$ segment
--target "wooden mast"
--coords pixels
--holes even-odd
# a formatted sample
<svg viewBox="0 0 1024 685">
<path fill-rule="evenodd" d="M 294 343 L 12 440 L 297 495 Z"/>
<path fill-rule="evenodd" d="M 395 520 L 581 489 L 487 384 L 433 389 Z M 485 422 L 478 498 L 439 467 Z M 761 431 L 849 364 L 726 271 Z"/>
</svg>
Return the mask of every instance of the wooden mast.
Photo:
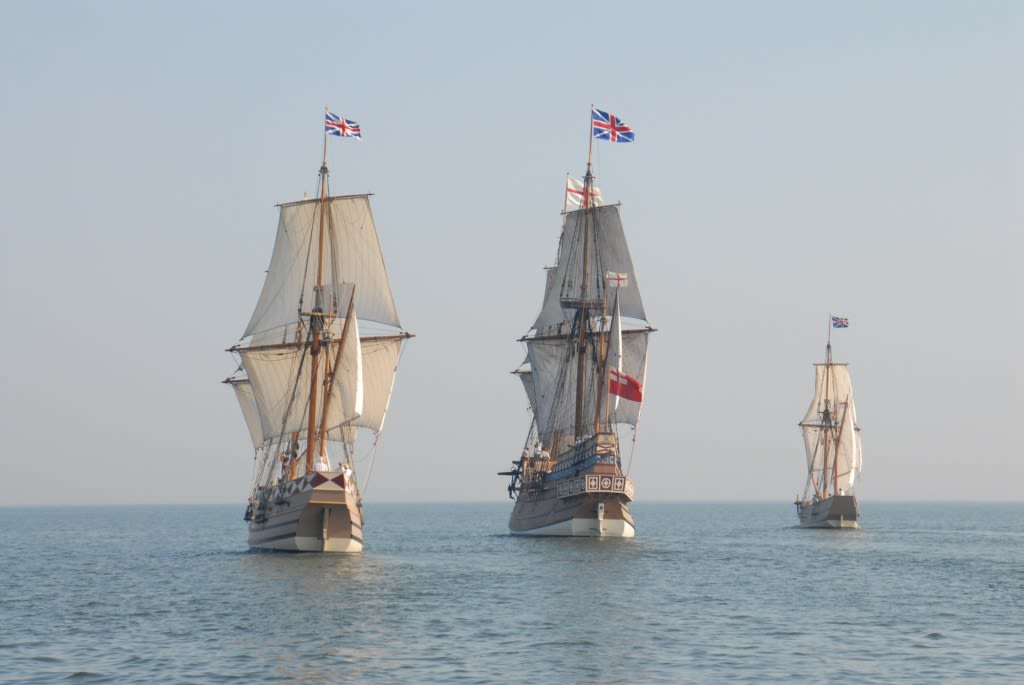
<svg viewBox="0 0 1024 685">
<path fill-rule="evenodd" d="M 598 399 L 595 403 L 594 434 L 601 432 L 603 427 L 610 425 L 610 397 L 609 372 L 610 330 L 604 330 L 604 322 L 608 318 L 606 301 L 602 310 L 602 324 L 598 334 L 598 368 L 598 382 L 596 390 Z"/>
<path fill-rule="evenodd" d="M 607 304 L 607 288 L 605 292 L 602 322 L 611 319 L 606 330 L 602 325 L 600 333 L 600 348 L 598 357 L 600 361 L 600 368 L 598 390 L 601 400 L 596 408 L 594 430 L 595 434 L 611 428 L 611 406 L 612 402 L 610 382 L 611 364 L 610 354 L 611 350 L 611 336 L 613 325 L 618 309 L 618 296 L 619 286 L 616 284 L 612 313 L 609 314 Z M 604 274 L 601 278 L 605 278 L 608 274 Z"/>
<path fill-rule="evenodd" d="M 325 128 L 324 137 L 323 160 L 320 171 L 319 225 L 317 255 L 317 268 L 314 292 L 314 307 L 310 316 L 311 356 L 311 368 L 310 393 L 307 432 L 306 459 L 306 474 L 313 471 L 315 455 L 319 450 L 317 423 L 317 403 L 319 368 L 319 358 L 323 325 L 323 307 L 322 296 L 323 274 L 323 261 L 326 214 L 328 207 L 328 169 L 326 159 L 326 138 L 327 134 Z"/>
<path fill-rule="evenodd" d="M 828 482 L 830 479 L 828 475 L 830 448 L 832 446 L 832 481 L 835 482 L 835 449 L 838 445 L 834 444 L 831 399 L 832 361 L 831 346 L 831 315 L 829 315 L 828 341 L 826 347 L 824 394 L 825 409 L 822 417 L 822 421 L 824 434 L 823 439 L 824 448 L 822 478 L 822 488 L 827 495 Z M 831 495 L 837 494 L 834 487 Z"/>
<path fill-rule="evenodd" d="M 583 433 L 584 376 L 586 357 L 587 333 L 589 318 L 587 291 L 588 272 L 589 268 L 590 196 L 593 180 L 591 171 L 593 140 L 593 103 L 588 124 L 588 158 L 581 203 L 583 226 L 582 275 L 580 286 L 580 302 L 577 311 L 577 361 L 574 439 L 578 440 Z"/>
<path fill-rule="evenodd" d="M 580 287 L 580 303 L 577 309 L 577 358 L 576 393 L 574 432 L 574 439 L 582 438 L 583 428 L 584 386 L 584 375 L 586 359 L 587 331 L 589 320 L 589 313 L 587 305 L 587 285 L 589 265 L 589 207 L 584 206 L 582 218 L 583 222 L 583 235 L 582 272 Z M 584 198 L 588 194 L 592 183 L 589 159 L 584 182 Z"/>
<path fill-rule="evenodd" d="M 341 363 L 345 342 L 349 334 L 351 320 L 354 307 L 355 285 L 354 285 L 348 306 L 333 366 L 330 371 L 326 374 L 324 383 L 325 391 L 323 406 L 321 412 L 325 417 L 328 411 L 331 395 L 328 389 L 333 385 L 333 380 L 337 370 L 338 365 Z M 319 430 L 318 439 L 321 443 L 326 440 L 327 429 L 322 421 Z"/>
</svg>

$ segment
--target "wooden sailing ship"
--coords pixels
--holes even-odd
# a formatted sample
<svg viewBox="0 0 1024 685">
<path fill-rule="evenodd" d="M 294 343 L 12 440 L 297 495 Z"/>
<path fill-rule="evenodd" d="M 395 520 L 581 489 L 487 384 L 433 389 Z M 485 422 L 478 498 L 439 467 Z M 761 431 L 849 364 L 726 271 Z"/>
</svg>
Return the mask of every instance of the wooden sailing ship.
<svg viewBox="0 0 1024 685">
<path fill-rule="evenodd" d="M 402 345 L 411 335 L 400 326 L 367 194 L 330 196 L 326 135 L 359 136 L 359 125 L 328 112 L 325 124 L 324 147 L 317 198 L 281 204 L 275 245 L 262 291 L 241 342 L 229 349 L 240 360 L 237 372 L 225 381 L 235 389 L 255 449 L 253 483 L 245 514 L 251 547 L 292 551 L 357 552 L 363 548 L 362 503 L 356 472 L 362 460 L 372 459 L 389 404 Z"/>
<path fill-rule="evenodd" d="M 803 495 L 797 497 L 795 504 L 801 526 L 817 528 L 858 528 L 860 514 L 854 487 L 862 465 L 860 427 L 857 422 L 850 375 L 847 364 L 834 362 L 832 358 L 831 337 L 832 328 L 845 328 L 849 324 L 845 318 L 830 316 L 830 327 L 824 363 L 815 364 L 815 392 L 810 405 L 800 425 L 803 433 L 807 463 L 807 478 Z"/>
<path fill-rule="evenodd" d="M 564 212 L 557 263 L 548 269 L 542 310 L 524 339 L 528 358 L 515 373 L 521 378 L 531 407 L 531 424 L 521 455 L 503 475 L 509 477 L 508 494 L 515 501 L 508 528 L 515 535 L 633 537 L 636 529 L 628 506 L 634 496 L 634 484 L 623 469 L 620 430 L 636 429 L 646 371 L 648 335 L 654 330 L 648 324 L 617 205 L 599 204 L 588 153 L 587 173 L 575 194 L 580 198 L 578 209 Z M 599 116 L 607 124 L 609 115 L 593 109 L 594 138 L 598 136 Z M 612 126 L 622 123 L 611 116 Z"/>
</svg>

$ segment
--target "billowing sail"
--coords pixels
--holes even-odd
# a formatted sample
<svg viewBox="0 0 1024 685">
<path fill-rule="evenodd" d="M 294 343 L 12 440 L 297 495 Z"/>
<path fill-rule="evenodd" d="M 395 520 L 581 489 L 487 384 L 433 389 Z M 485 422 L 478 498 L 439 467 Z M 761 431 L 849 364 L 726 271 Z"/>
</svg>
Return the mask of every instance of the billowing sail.
<svg viewBox="0 0 1024 685">
<path fill-rule="evenodd" d="M 533 372 L 527 359 L 517 370 L 512 372 L 519 377 L 522 383 L 529 400 L 531 411 L 536 415 L 537 408 L 536 393 L 533 378 Z"/>
<path fill-rule="evenodd" d="M 862 464 L 860 429 L 857 423 L 850 376 L 847 365 L 836 363 L 815 364 L 816 376 L 814 397 L 800 425 L 803 431 L 809 475 L 816 479 L 824 473 L 828 487 L 832 488 L 834 468 L 836 488 L 850 494 Z"/>
<path fill-rule="evenodd" d="M 612 319 L 609 340 L 608 367 L 640 381 L 641 385 L 645 382 L 648 330 L 631 331 L 628 338 L 623 337 L 618 298 L 617 296 Z M 614 394 L 610 394 L 610 422 L 637 426 L 642 402 L 625 399 Z M 622 292 L 621 287 L 616 294 L 620 296 Z"/>
<path fill-rule="evenodd" d="M 532 328 L 539 331 L 549 326 L 572 320 L 576 314 L 572 308 L 563 308 L 562 301 L 583 298 L 601 301 L 606 293 L 605 273 L 609 271 L 623 274 L 631 285 L 620 292 L 620 306 L 622 317 L 646 322 L 646 317 L 617 205 L 606 205 L 567 213 L 560 242 L 559 262 L 548 278 L 542 309 Z M 584 247 L 587 251 L 587 266 L 583 270 Z M 586 233 L 589 245 L 585 246 L 583 238 Z"/>
<path fill-rule="evenodd" d="M 362 498 L 356 473 L 363 464 L 371 467 L 390 402 L 402 345 L 411 335 L 401 328 L 387 275 L 368 195 L 329 196 L 326 140 L 332 123 L 346 120 L 327 111 L 323 162 L 320 167 L 318 197 L 280 205 L 276 237 L 263 285 L 241 340 L 229 350 L 239 358 L 238 372 L 226 381 L 234 387 L 255 447 L 253 485 L 245 515 L 252 547 L 293 551 L 353 552 L 362 550 Z"/>
<path fill-rule="evenodd" d="M 362 413 L 352 422 L 353 426 L 363 427 L 379 433 L 383 426 L 391 397 L 402 345 L 406 339 L 405 335 L 399 336 L 375 337 L 363 338 L 361 342 L 362 360 L 363 395 Z"/>
<path fill-rule="evenodd" d="M 563 337 L 538 336 L 526 339 L 534 392 L 533 401 L 538 432 L 544 444 L 554 444 L 554 435 L 571 438 L 574 430 L 575 406 L 576 365 L 567 363 L 576 343 Z M 646 373 L 648 330 L 622 330 L 622 371 L 642 381 Z M 606 383 L 600 382 L 596 359 L 592 355 L 584 361 L 584 377 L 595 380 L 585 386 L 583 416 L 595 417 L 597 404 L 606 390 Z M 636 425 L 640 410 L 640 402 L 623 401 L 619 403 L 614 422 Z"/>
<path fill-rule="evenodd" d="M 538 434 L 542 442 L 557 452 L 576 437 L 578 415 L 589 425 L 599 416 L 606 417 L 609 423 L 637 425 L 641 402 L 621 400 L 614 409 L 604 410 L 608 386 L 605 371 L 615 368 L 641 381 L 645 378 L 649 327 L 623 329 L 622 318 L 646 325 L 644 309 L 617 205 L 605 205 L 566 213 L 560 238 L 557 264 L 547 270 L 544 296 L 541 311 L 534 324 L 532 334 L 525 337 L 528 367 L 517 372 L 522 380 L 533 410 Z M 586 326 L 582 389 L 579 398 L 576 391 L 579 368 L 579 328 Z M 601 357 L 610 342 L 615 360 Z M 621 287 L 610 288 L 607 280 L 610 274 Z M 610 306 L 615 310 L 610 322 L 606 312 Z M 583 402 L 579 412 L 576 407 L 578 398 Z"/>
<path fill-rule="evenodd" d="M 261 431 L 264 436 L 273 437 L 305 431 L 308 421 L 307 409 L 310 401 L 312 361 L 309 346 L 301 342 L 236 348 L 249 381 L 261 421 Z M 341 339 L 326 343 L 320 348 L 321 368 L 324 372 L 331 368 L 329 392 L 319 403 L 322 408 L 326 406 L 326 412 L 317 425 L 325 430 L 335 429 L 358 418 L 362 412 L 363 398 L 362 355 L 356 328 Z"/>
<path fill-rule="evenodd" d="M 348 302 L 341 291 L 341 283 L 357 283 L 355 305 L 361 319 L 396 328 L 400 327 L 367 194 L 328 198 L 325 221 L 322 305 L 325 311 L 344 314 Z M 321 200 L 311 199 L 281 205 L 277 235 L 269 269 L 260 297 L 243 337 L 282 328 L 299 321 L 299 311 L 308 312 L 313 309 Z"/>
<path fill-rule="evenodd" d="M 258 301 L 244 335 L 249 337 L 249 343 L 232 349 L 239 354 L 251 385 L 264 437 L 270 439 L 295 430 L 304 434 L 310 382 L 309 340 L 310 314 L 318 304 L 323 312 L 326 338 L 320 359 L 334 361 L 350 300 L 355 314 L 348 337 L 353 346 L 343 352 L 343 360 L 334 377 L 322 425 L 331 439 L 347 439 L 339 427 L 362 427 L 380 433 L 390 401 L 402 344 L 409 336 L 400 327 L 367 195 L 328 197 L 324 225 L 323 258 L 319 299 L 316 290 L 321 200 L 311 199 L 282 205 L 271 263 Z M 359 338 L 359 329 L 366 323 L 385 334 Z"/>
<path fill-rule="evenodd" d="M 262 424 L 251 386 L 247 378 L 232 378 L 227 381 L 234 390 L 255 448 L 260 448 L 264 446 L 266 439 L 262 431 Z"/>
</svg>

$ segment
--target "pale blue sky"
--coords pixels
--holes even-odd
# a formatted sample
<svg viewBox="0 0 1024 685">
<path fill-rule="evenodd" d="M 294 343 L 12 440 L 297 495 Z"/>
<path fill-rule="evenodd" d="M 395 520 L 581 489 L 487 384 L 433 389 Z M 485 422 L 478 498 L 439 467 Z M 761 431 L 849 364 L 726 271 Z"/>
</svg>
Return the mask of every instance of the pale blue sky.
<svg viewBox="0 0 1024 685">
<path fill-rule="evenodd" d="M 275 204 L 315 192 L 324 104 L 363 125 L 364 141 L 330 141 L 333 192 L 370 192 L 402 322 L 417 336 L 406 349 L 380 451 L 365 493 L 368 501 L 503 500 L 506 482 L 494 475 L 519 454 L 529 421 L 524 394 L 512 371 L 524 356 L 519 342 L 539 310 L 544 267 L 555 255 L 564 174 L 584 171 L 590 103 L 624 118 L 638 132 L 635 145 L 595 145 L 595 171 L 605 199 L 619 202 L 655 336 L 651 345 L 645 409 L 631 472 L 641 500 L 745 499 L 790 501 L 804 484 L 804 458 L 797 424 L 811 397 L 814 363 L 823 357 L 829 311 L 849 317 L 852 325 L 834 336 L 835 357 L 850 362 L 866 454 L 860 497 L 869 500 L 1023 499 L 1021 301 L 1024 5 L 1009 1 L 506 3 L 466 2 L 8 2 L 0 4 L 0 196 L 3 200 L 2 315 L 0 504 L 243 502 L 248 493 L 252 448 L 232 393 L 218 382 L 235 368 L 225 349 L 239 338 L 258 295 L 277 225 Z"/>
</svg>

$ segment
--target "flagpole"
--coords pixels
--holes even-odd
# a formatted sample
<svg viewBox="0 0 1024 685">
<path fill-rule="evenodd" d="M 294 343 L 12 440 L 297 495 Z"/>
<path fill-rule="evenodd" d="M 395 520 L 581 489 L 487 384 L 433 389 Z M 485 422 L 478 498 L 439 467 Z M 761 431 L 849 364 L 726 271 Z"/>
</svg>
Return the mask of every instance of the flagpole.
<svg viewBox="0 0 1024 685">
<path fill-rule="evenodd" d="M 591 122 L 588 126 L 589 135 L 588 138 L 588 155 L 586 169 L 581 207 L 585 209 L 590 208 L 590 194 L 593 183 L 591 169 L 592 165 L 593 133 L 593 118 L 594 106 L 592 103 L 591 108 Z"/>
<path fill-rule="evenodd" d="M 323 159 L 322 166 L 327 167 L 327 139 L 328 135 L 326 126 L 324 126 L 323 139 Z M 325 122 L 329 111 L 328 106 L 325 106 Z"/>
<path fill-rule="evenodd" d="M 569 185 L 569 180 L 571 176 L 570 172 L 566 171 L 566 176 L 565 189 L 563 195 L 563 215 L 567 214 L 568 209 Z"/>
<path fill-rule="evenodd" d="M 588 158 L 587 162 L 588 174 L 592 162 L 593 134 L 593 116 L 594 106 L 592 103 L 591 108 L 591 122 L 588 126 Z"/>
</svg>

